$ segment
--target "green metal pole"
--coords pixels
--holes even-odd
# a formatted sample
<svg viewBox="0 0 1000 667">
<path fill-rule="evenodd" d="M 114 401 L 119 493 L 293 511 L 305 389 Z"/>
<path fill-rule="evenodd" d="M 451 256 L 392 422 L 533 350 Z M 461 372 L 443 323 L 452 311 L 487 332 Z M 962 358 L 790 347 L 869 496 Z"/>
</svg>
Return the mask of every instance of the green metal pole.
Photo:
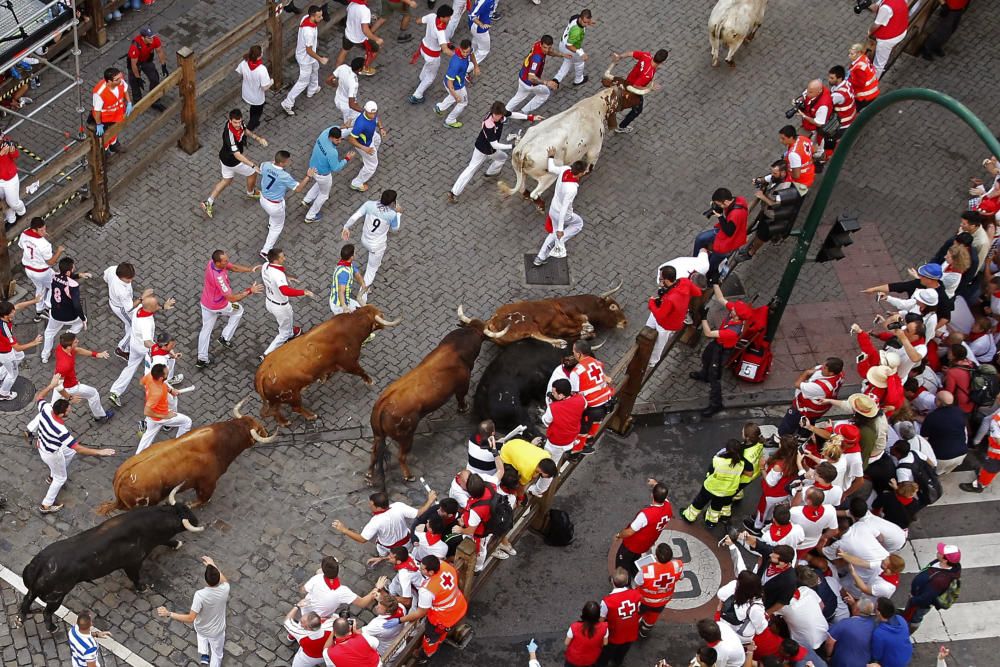
<svg viewBox="0 0 1000 667">
<path fill-rule="evenodd" d="M 984 123 L 964 105 L 952 97 L 934 90 L 923 88 L 905 88 L 881 95 L 861 112 L 842 137 L 831 160 L 827 166 L 815 199 L 804 224 L 798 234 L 796 245 L 774 297 L 770 302 L 768 328 L 766 340 L 773 341 L 785 309 L 790 298 L 812 242 L 850 149 L 866 125 L 881 112 L 899 102 L 914 100 L 931 102 L 941 106 L 956 115 L 970 127 L 986 145 L 993 155 L 1000 155 L 1000 143 Z"/>
</svg>

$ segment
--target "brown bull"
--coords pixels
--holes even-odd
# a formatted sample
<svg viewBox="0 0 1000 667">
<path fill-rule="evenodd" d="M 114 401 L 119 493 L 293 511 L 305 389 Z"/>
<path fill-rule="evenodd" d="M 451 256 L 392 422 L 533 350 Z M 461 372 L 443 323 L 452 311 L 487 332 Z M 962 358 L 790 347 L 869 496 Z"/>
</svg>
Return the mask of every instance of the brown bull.
<svg viewBox="0 0 1000 667">
<path fill-rule="evenodd" d="M 336 315 L 300 336 L 289 341 L 266 356 L 256 372 L 255 387 L 262 401 L 261 418 L 274 417 L 279 425 L 289 425 L 281 410 L 283 404 L 290 405 L 293 411 L 303 415 L 308 420 L 314 420 L 318 416 L 301 405 L 301 391 L 316 381 L 324 382 L 334 373 L 340 371 L 358 376 L 369 386 L 374 382 L 359 364 L 361 346 L 372 333 L 383 328 L 396 326 L 400 320 L 390 321 L 383 319 L 381 311 L 373 305 L 367 305 L 352 312 Z"/>
<path fill-rule="evenodd" d="M 522 301 L 500 307 L 487 322 L 487 333 L 503 329 L 506 333 L 502 336 L 493 338 L 495 343 L 504 345 L 528 338 L 533 338 L 560 348 L 568 347 L 567 339 L 592 338 L 596 329 L 623 328 L 628 324 L 620 305 L 610 296 L 622 288 L 621 281 L 618 286 L 600 295 L 579 295 L 532 301 Z M 458 317 L 462 322 L 473 321 L 464 315 L 461 304 L 458 308 Z"/>
<path fill-rule="evenodd" d="M 370 479 L 374 472 L 375 465 L 385 448 L 387 438 L 394 440 L 399 444 L 399 463 L 405 482 L 414 480 L 406 462 L 417 426 L 422 417 L 438 409 L 454 395 L 460 414 L 467 411 L 466 397 L 474 364 L 480 352 L 483 341 L 488 337 L 495 338 L 504 335 L 504 331 L 486 332 L 483 320 L 469 320 L 465 325 L 450 332 L 418 365 L 388 386 L 378 398 L 372 410 L 371 419 L 374 441 L 370 466 L 366 476 Z"/>
<path fill-rule="evenodd" d="M 130 510 L 138 507 L 155 505 L 179 490 L 195 489 L 198 500 L 189 506 L 196 507 L 209 501 L 213 494 L 218 481 L 238 455 L 257 442 L 272 442 L 276 436 L 267 437 L 267 431 L 256 418 L 239 414 L 245 399 L 233 407 L 233 419 L 197 428 L 177 438 L 158 442 L 121 464 L 115 474 L 113 484 L 115 500 L 103 503 L 96 511 L 104 516 L 115 510 Z"/>
</svg>

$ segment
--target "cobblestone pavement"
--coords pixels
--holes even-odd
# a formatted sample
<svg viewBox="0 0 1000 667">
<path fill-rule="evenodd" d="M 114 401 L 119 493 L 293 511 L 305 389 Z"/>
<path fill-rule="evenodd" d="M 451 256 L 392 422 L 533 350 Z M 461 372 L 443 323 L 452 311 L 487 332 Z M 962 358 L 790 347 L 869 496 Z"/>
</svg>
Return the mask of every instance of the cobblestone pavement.
<svg viewBox="0 0 1000 667">
<path fill-rule="evenodd" d="M 797 14 L 794 0 L 773 0 L 758 38 L 739 53 L 737 69 L 710 69 L 705 25 L 709 8 L 698 3 L 672 3 L 668 12 L 652 0 L 593 8 L 599 22 L 586 37 L 591 83 L 578 89 L 565 85 L 540 111 L 549 115 L 598 90 L 597 81 L 611 50 L 669 48 L 673 54 L 659 78 L 665 91 L 651 96 L 632 136 L 609 136 L 596 169 L 583 183 L 576 205 L 588 225 L 569 245 L 572 287 L 559 289 L 525 285 L 521 257 L 542 242 L 542 217 L 520 198 L 501 199 L 492 181 L 476 178 L 456 206 L 447 205 L 444 195 L 470 155 L 479 120 L 493 100 L 512 96 L 518 64 L 542 30 L 558 36 L 576 5 L 505 0 L 482 77 L 472 88 L 462 130 L 445 129 L 429 107 L 443 91 L 435 84 L 422 107 L 405 103 L 418 74 L 407 62 L 414 46 L 395 44 L 396 25 L 387 25 L 378 76 L 362 79 L 360 98 L 377 100 L 392 144 L 383 146 L 370 194 L 394 187 L 404 212 L 402 230 L 391 238 L 372 301 L 405 324 L 382 334 L 364 348 L 361 363 L 375 381 L 373 389 L 346 375 L 309 390 L 305 400 L 322 418 L 308 426 L 298 419 L 276 444 L 246 451 L 223 478 L 211 503 L 196 513 L 211 528 L 176 552 L 155 552 L 146 565 L 155 592 L 137 596 L 121 574 L 78 587 L 66 601 L 71 608 L 92 607 L 126 645 L 156 664 L 187 664 L 196 658 L 190 629 L 155 619 L 152 610 L 161 603 L 182 609 L 199 583 L 198 555 L 211 554 L 233 582 L 227 649 L 241 665 L 283 664 L 292 655 L 277 632 L 280 620 L 324 552 L 344 557 L 347 583 L 362 590 L 375 578 L 359 564 L 366 550 L 332 533 L 328 526 L 336 516 L 356 528 L 365 520 L 366 490 L 360 475 L 367 463 L 369 410 L 379 390 L 418 362 L 455 324 L 455 306 L 482 317 L 509 300 L 602 290 L 620 277 L 626 282 L 619 298 L 631 320 L 628 330 L 610 335 L 601 357 L 618 360 L 644 321 L 657 263 L 688 252 L 712 190 L 724 185 L 749 195 L 749 181 L 781 153 L 776 137 L 789 101 L 809 79 L 846 60 L 846 49 L 868 26 L 837 2 Z M 238 185 L 221 195 L 213 221 L 203 220 L 196 207 L 218 178 L 219 115 L 202 122 L 202 149 L 191 157 L 173 149 L 111 201 L 115 218 L 102 229 L 82 222 L 60 239 L 84 269 L 95 273 L 126 259 L 138 266 L 137 288 L 154 287 L 180 304 L 157 325 L 174 333 L 185 356 L 178 367 L 198 389 L 181 398 L 179 409 L 201 424 L 226 418 L 233 403 L 252 392 L 252 372 L 275 327 L 259 296 L 250 299 L 232 351 L 211 346 L 217 365 L 203 373 L 193 367 L 200 318 L 197 302 L 204 265 L 214 248 L 226 248 L 235 262 L 253 264 L 265 234 L 266 219 L 258 203 L 240 197 Z M 904 105 L 872 126 L 852 157 L 830 208 L 857 207 L 874 237 L 884 239 L 890 259 L 881 267 L 887 279 L 929 254 L 952 228 L 967 176 L 974 175 L 982 151 L 971 132 L 928 106 Z M 108 498 L 113 469 L 135 445 L 142 393 L 132 385 L 113 424 L 97 429 L 78 408 L 69 425 L 88 444 L 118 447 L 120 454 L 109 460 L 76 460 L 61 499 L 68 507 L 56 516 L 41 518 L 34 509 L 44 491 L 45 470 L 18 434 L 29 413 L 0 417 L 7 454 L 0 463 L 10 504 L 0 531 L 0 561 L 17 572 L 42 545 L 96 524 L 93 506 Z M 968 72 L 988 71 L 996 56 L 974 47 L 996 32 L 996 20 L 981 3 L 973 6 L 947 60 L 931 64 L 905 57 L 887 77 L 887 86 L 928 85 L 954 94 L 995 125 L 996 91 L 974 83 Z M 337 176 L 320 224 L 306 226 L 293 198 L 281 241 L 290 271 L 317 294 L 325 294 L 339 248 L 341 222 L 367 198 L 347 188 L 356 165 Z M 292 174 L 303 175 L 314 138 L 338 118 L 330 89 L 311 99 L 299 98 L 294 119 L 278 110 L 281 93 L 270 94 L 262 128 L 272 147 L 249 149 L 256 162 L 283 148 L 293 152 Z M 468 427 L 450 404 L 424 423 L 411 460 L 415 471 L 441 492 L 462 460 L 462 434 Z M 172 39 L 207 43 L 258 5 L 252 2 L 174 3 L 159 0 Z M 642 400 L 660 404 L 704 395 L 686 378 L 698 355 L 678 346 L 645 391 Z M 105 287 L 98 277 L 84 285 L 92 321 L 81 342 L 96 349 L 111 348 L 120 335 L 119 324 L 107 311 Z M 810 265 L 793 299 L 803 305 L 843 301 L 845 292 L 833 266 Z M 780 246 L 739 271 L 749 293 L 767 301 L 789 250 Z M 106 391 L 123 363 L 114 357 L 106 361 L 81 359 L 80 380 Z M 323 298 L 295 303 L 297 323 L 311 327 L 329 316 Z M 389 481 L 392 494 L 419 505 L 423 491 L 402 485 L 393 466 Z M 22 371 L 38 386 L 51 371 L 32 354 Z M 321 39 L 321 52 L 335 57 L 339 31 Z M 30 340 L 36 326 L 20 318 L 17 336 Z M 802 49 L 801 35 L 822 35 L 813 49 Z M 234 289 L 248 287 L 251 277 L 233 275 Z M 495 354 L 487 344 L 478 369 Z M 230 80 L 236 105 L 239 81 Z M 745 390 L 727 385 L 727 396 Z"/>
</svg>

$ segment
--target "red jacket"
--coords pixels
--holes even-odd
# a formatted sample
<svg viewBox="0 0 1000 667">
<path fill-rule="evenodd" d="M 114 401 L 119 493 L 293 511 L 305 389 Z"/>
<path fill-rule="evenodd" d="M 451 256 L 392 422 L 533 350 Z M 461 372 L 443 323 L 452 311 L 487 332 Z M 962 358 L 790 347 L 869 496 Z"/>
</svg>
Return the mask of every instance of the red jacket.
<svg viewBox="0 0 1000 667">
<path fill-rule="evenodd" d="M 747 200 L 741 196 L 736 196 L 729 208 L 724 211 L 724 218 L 715 225 L 718 232 L 714 239 L 712 251 L 719 254 L 727 254 L 736 250 L 743 246 L 747 239 L 748 207 Z"/>
<path fill-rule="evenodd" d="M 964 360 L 956 365 L 948 368 L 944 373 L 943 382 L 943 389 L 954 394 L 956 404 L 966 415 L 971 414 L 976 408 L 976 404 L 970 400 L 969 394 L 971 381 L 971 371 L 974 366 L 970 361 Z"/>
<path fill-rule="evenodd" d="M 703 292 L 688 277 L 678 279 L 666 294 L 660 299 L 661 303 L 657 306 L 655 297 L 650 298 L 648 306 L 656 321 L 659 326 L 669 331 L 678 331 L 684 327 L 684 320 L 688 313 L 689 303 L 692 297 L 700 296 Z"/>
<path fill-rule="evenodd" d="M 573 444 L 581 432 L 581 427 L 583 415 L 587 407 L 587 403 L 582 394 L 576 393 L 567 398 L 552 402 L 548 408 L 553 418 L 546 431 L 546 437 L 554 446 L 565 446 Z"/>
</svg>

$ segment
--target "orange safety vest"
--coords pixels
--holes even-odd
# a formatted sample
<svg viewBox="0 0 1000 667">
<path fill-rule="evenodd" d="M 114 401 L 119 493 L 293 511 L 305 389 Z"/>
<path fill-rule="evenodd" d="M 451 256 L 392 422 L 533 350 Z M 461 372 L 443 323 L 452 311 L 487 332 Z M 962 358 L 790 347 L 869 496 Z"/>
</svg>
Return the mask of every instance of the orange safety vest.
<svg viewBox="0 0 1000 667">
<path fill-rule="evenodd" d="M 795 398 L 793 404 L 801 416 L 815 419 L 822 416 L 832 407 L 818 399 L 810 399 L 799 393 Z M 807 380 L 820 386 L 824 393 L 823 398 L 832 399 L 836 398 L 845 378 L 842 372 L 834 376 L 821 376 L 817 378 Z"/>
<path fill-rule="evenodd" d="M 93 112 L 95 121 L 99 123 L 108 124 L 116 123 L 124 119 L 127 106 L 126 91 L 126 84 L 122 81 L 117 88 L 113 88 L 106 80 L 102 79 L 93 89 L 93 94 L 99 96 L 103 103 L 99 119 L 95 108 Z"/>
<path fill-rule="evenodd" d="M 600 406 L 612 398 L 615 390 L 604 380 L 604 365 L 593 357 L 584 356 L 574 368 L 572 372 L 578 376 L 579 382 L 579 393 L 585 397 L 588 407 Z"/>
<path fill-rule="evenodd" d="M 856 60 L 851 63 L 849 75 L 849 80 L 854 91 L 856 99 L 863 102 L 870 102 L 877 98 L 880 92 L 878 79 L 874 69 L 869 59 L 865 54 L 861 54 Z"/>
<path fill-rule="evenodd" d="M 857 115 L 857 110 L 855 102 L 855 96 L 853 88 L 848 80 L 844 80 L 839 84 L 831 88 L 831 94 L 836 93 L 841 95 L 845 100 L 841 103 L 834 102 L 834 109 L 838 116 L 841 129 L 845 129 L 849 127 Z"/>
<path fill-rule="evenodd" d="M 652 607 L 662 607 L 668 604 L 673 596 L 676 583 L 682 579 L 683 563 L 676 558 L 666 563 L 655 561 L 644 566 L 641 570 L 643 582 L 640 586 L 643 604 Z"/>
<path fill-rule="evenodd" d="M 800 183 L 807 187 L 811 187 L 815 179 L 815 169 L 812 158 L 813 146 L 812 142 L 808 137 L 802 136 L 798 136 L 794 144 L 785 153 L 785 159 L 787 160 L 789 154 L 793 152 L 799 156 L 802 164 L 800 170 L 800 174 L 798 178 L 793 177 L 791 168 L 789 168 L 787 179 L 792 182 Z"/>
<path fill-rule="evenodd" d="M 433 625 L 446 628 L 453 628 L 465 615 L 468 607 L 467 602 L 459 586 L 459 580 L 457 572 L 451 564 L 441 561 L 439 571 L 431 576 L 424 585 L 425 589 L 432 593 L 433 599 L 430 610 L 427 615 L 428 621 Z"/>
</svg>

